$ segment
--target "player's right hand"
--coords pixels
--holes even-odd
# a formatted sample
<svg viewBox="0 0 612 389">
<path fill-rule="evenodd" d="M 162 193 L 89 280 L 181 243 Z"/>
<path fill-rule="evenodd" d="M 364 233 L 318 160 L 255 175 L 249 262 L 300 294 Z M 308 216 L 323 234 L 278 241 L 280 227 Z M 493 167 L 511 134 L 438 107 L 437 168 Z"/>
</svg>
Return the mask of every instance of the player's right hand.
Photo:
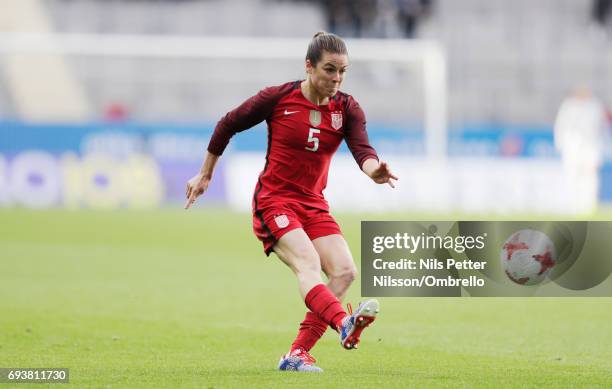
<svg viewBox="0 0 612 389">
<path fill-rule="evenodd" d="M 196 199 L 206 191 L 209 185 L 211 178 L 210 176 L 205 176 L 204 174 L 200 173 L 190 179 L 187 183 L 186 192 L 186 196 L 187 200 L 184 206 L 185 209 L 189 209 L 192 204 L 196 201 Z"/>
</svg>

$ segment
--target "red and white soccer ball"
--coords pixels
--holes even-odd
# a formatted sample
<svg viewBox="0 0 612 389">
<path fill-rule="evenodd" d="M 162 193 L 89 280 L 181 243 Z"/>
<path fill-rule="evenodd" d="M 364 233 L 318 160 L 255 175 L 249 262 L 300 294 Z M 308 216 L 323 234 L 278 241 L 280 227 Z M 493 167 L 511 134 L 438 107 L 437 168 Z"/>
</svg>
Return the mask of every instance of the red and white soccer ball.
<svg viewBox="0 0 612 389">
<path fill-rule="evenodd" d="M 506 275 L 513 281 L 518 284 L 525 285 L 535 285 L 541 283 L 549 274 L 555 265 L 557 258 L 554 244 L 548 236 L 542 232 L 536 230 L 524 229 L 514 233 L 504 242 L 500 255 L 501 263 Z"/>
</svg>

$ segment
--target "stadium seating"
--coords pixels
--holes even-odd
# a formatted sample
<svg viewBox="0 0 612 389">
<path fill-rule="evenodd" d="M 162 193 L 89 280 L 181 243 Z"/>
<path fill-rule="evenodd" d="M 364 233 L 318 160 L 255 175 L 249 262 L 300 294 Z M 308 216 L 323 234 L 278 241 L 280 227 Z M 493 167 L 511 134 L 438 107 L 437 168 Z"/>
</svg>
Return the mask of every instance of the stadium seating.
<svg viewBox="0 0 612 389">
<path fill-rule="evenodd" d="M 561 100 L 576 83 L 585 83 L 593 87 L 595 93 L 605 100 L 612 101 L 612 40 L 596 29 L 590 19 L 591 1 L 519 0 L 510 2 L 501 0 L 437 0 L 431 15 L 422 26 L 416 37 L 441 41 L 448 51 L 449 67 L 449 118 L 451 123 L 495 122 L 550 125 Z M 315 2 L 298 2 L 258 0 L 158 1 L 44 0 L 55 31 L 70 33 L 155 34 L 278 36 L 309 37 L 314 31 L 325 27 L 325 15 Z M 119 101 L 128 106 L 134 118 L 146 120 L 165 120 L 180 117 L 184 120 L 210 120 L 236 102 L 232 89 L 254 90 L 278 78 L 277 70 L 264 67 L 257 68 L 260 81 L 238 77 L 246 70 L 240 64 L 224 61 L 208 64 L 205 70 L 195 62 L 183 61 L 179 64 L 166 60 L 108 59 L 103 62 L 91 57 L 77 57 L 70 62 L 96 112 L 100 113 L 110 104 Z M 398 77 L 410 77 L 391 66 L 381 70 L 364 67 L 352 69 L 351 86 L 356 95 L 363 96 L 370 82 L 398 85 Z M 414 75 L 411 84 L 401 84 L 401 88 L 389 88 L 389 98 L 408 101 L 414 117 L 422 112 L 422 99 L 418 95 L 419 75 Z M 373 118 L 403 119 L 396 110 L 390 111 L 373 99 L 369 103 L 368 115 Z M 2 90 L 2 82 L 0 89 L 0 116 L 11 116 L 10 91 Z M 218 78 L 213 86 L 199 82 L 210 75 Z M 155 88 L 163 89 L 164 94 L 150 93 Z M 227 74 L 231 74 L 236 85 L 227 81 Z M 301 23 L 294 23 L 296 13 Z M 390 76 L 380 77 L 386 71 Z"/>
</svg>

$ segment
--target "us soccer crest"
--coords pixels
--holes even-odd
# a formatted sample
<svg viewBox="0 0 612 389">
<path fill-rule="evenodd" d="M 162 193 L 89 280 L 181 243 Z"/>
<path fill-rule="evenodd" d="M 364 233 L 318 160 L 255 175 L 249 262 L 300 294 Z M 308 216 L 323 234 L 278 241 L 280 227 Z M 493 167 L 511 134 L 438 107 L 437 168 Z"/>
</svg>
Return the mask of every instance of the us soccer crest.
<svg viewBox="0 0 612 389">
<path fill-rule="evenodd" d="M 333 112 L 335 113 L 331 113 L 331 125 L 335 130 L 339 130 L 342 127 L 343 117 L 341 112 Z"/>
<path fill-rule="evenodd" d="M 310 113 L 309 118 L 310 122 L 313 127 L 318 127 L 321 123 L 321 112 L 320 112 L 316 110 L 310 110 Z"/>
<path fill-rule="evenodd" d="M 279 229 L 280 228 L 284 228 L 288 226 L 289 225 L 289 221 L 288 217 L 284 214 L 280 214 L 282 215 L 275 216 L 275 218 L 274 219 Z"/>
</svg>

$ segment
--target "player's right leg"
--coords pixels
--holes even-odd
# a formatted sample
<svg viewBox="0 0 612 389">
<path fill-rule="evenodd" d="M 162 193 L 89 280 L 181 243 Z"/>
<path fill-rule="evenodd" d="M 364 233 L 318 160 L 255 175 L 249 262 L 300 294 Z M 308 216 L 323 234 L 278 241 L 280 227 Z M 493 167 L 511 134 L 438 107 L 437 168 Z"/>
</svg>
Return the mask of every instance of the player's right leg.
<svg viewBox="0 0 612 389">
<path fill-rule="evenodd" d="M 295 274 L 298 280 L 299 289 L 307 307 L 327 325 L 337 329 L 341 327 L 343 319 L 348 316 L 342 307 L 341 303 L 333 293 L 323 282 L 321 275 L 321 263 L 320 258 L 311 241 L 302 228 L 296 228 L 286 233 L 275 243 L 273 250 L 277 255 Z M 314 365 L 314 358 L 302 347 L 292 347 L 289 353 L 283 357 L 279 363 L 279 369 L 284 370 L 313 371 L 323 371 Z"/>
</svg>

